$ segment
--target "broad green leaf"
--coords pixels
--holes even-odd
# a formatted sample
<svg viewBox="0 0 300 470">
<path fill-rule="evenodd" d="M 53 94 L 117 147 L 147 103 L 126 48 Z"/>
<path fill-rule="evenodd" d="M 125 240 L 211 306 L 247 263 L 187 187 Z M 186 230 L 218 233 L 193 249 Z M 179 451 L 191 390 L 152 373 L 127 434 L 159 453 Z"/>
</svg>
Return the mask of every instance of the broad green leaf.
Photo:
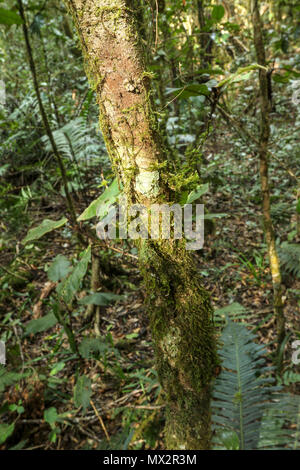
<svg viewBox="0 0 300 470">
<path fill-rule="evenodd" d="M 193 190 L 188 196 L 186 202 L 186 204 L 190 204 L 192 203 L 199 198 L 204 194 L 208 192 L 209 188 L 209 184 L 207 183 L 205 184 L 204 184 L 197 186 L 196 190 Z"/>
<path fill-rule="evenodd" d="M 0 8 L 0 24 L 10 25 L 17 24 L 22 24 L 23 22 L 19 14 L 12 10 L 8 10 L 6 9 Z"/>
<path fill-rule="evenodd" d="M 24 407 L 15 403 L 14 403 L 10 405 L 9 406 L 9 410 L 13 412 L 15 411 L 19 414 L 25 413 L 23 412 L 25 411 Z"/>
<path fill-rule="evenodd" d="M 216 88 L 220 88 L 233 82 L 235 82 L 243 79 L 243 75 L 247 73 L 246 78 L 247 80 L 249 77 L 248 73 L 257 70 L 262 70 L 266 71 L 269 70 L 265 67 L 258 64 L 252 64 L 250 65 L 245 67 L 241 67 L 234 73 L 230 74 L 219 82 L 217 83 Z"/>
<path fill-rule="evenodd" d="M 71 265 L 70 261 L 64 256 L 62 255 L 58 255 L 54 260 L 47 271 L 48 277 L 51 281 L 56 282 L 66 277 L 70 269 Z"/>
<path fill-rule="evenodd" d="M 66 224 L 67 220 L 65 217 L 57 221 L 54 221 L 49 219 L 45 219 L 40 225 L 34 228 L 29 230 L 28 234 L 26 236 L 22 241 L 23 245 L 24 244 L 30 241 L 39 239 L 40 238 L 47 233 L 61 227 Z"/>
<path fill-rule="evenodd" d="M 300 198 L 299 198 L 297 203 L 296 210 L 300 215 Z"/>
<path fill-rule="evenodd" d="M 111 185 L 105 189 L 101 196 L 91 203 L 77 219 L 79 221 L 85 221 L 97 216 L 101 218 L 107 213 L 109 206 L 115 203 L 117 199 L 120 194 L 120 191 L 117 178 L 115 178 Z"/>
<path fill-rule="evenodd" d="M 44 412 L 44 419 L 52 428 L 56 421 L 57 421 L 58 417 L 57 411 L 55 407 L 53 407 L 46 409 Z"/>
<path fill-rule="evenodd" d="M 76 407 L 78 407 L 82 406 L 84 414 L 86 410 L 89 406 L 92 393 L 91 385 L 91 381 L 88 377 L 83 375 L 79 377 L 75 386 L 74 391 L 74 403 Z"/>
<path fill-rule="evenodd" d="M 52 369 L 50 373 L 50 376 L 54 376 L 55 375 L 59 372 L 64 369 L 65 365 L 65 364 L 66 363 L 61 361 L 56 364 L 55 365 Z"/>
<path fill-rule="evenodd" d="M 224 25 L 225 29 L 231 32 L 236 32 L 240 31 L 241 27 L 239 24 L 230 22 L 225 22 Z"/>
<path fill-rule="evenodd" d="M 8 437 L 13 433 L 14 429 L 14 423 L 10 424 L 7 424 L 3 423 L 5 424 L 0 424 L 0 445 L 5 442 Z"/>
<path fill-rule="evenodd" d="M 66 303 L 70 303 L 75 293 L 79 290 L 80 284 L 82 280 L 86 273 L 91 257 L 91 247 L 89 246 L 84 252 L 82 257 L 71 273 L 68 278 L 67 278 L 58 286 L 57 291 L 60 296 L 64 299 Z"/>
<path fill-rule="evenodd" d="M 244 73 L 242 74 L 237 76 L 231 80 L 231 83 L 235 83 L 248 80 L 250 79 L 252 72 L 253 71 L 248 71 L 250 72 Z"/>
<path fill-rule="evenodd" d="M 166 95 L 175 95 L 176 99 L 185 99 L 193 96 L 197 96 L 202 95 L 207 96 L 211 93 L 210 92 L 207 86 L 203 84 L 191 84 L 183 87 L 177 88 L 167 88 L 166 91 Z"/>
<path fill-rule="evenodd" d="M 282 83 L 284 84 L 289 83 L 289 77 L 284 75 L 276 74 L 272 74 L 272 76 L 273 80 L 277 83 Z"/>
<path fill-rule="evenodd" d="M 33 334 L 44 331 L 52 327 L 56 324 L 58 320 L 57 319 L 53 313 L 50 313 L 38 319 L 31 320 L 26 326 L 25 333 L 25 335 Z"/>
<path fill-rule="evenodd" d="M 85 304 L 83 305 L 91 304 L 101 306 L 106 306 L 110 304 L 112 302 L 119 300 L 123 298 L 123 296 L 118 295 L 111 293 L 96 293 L 94 294 L 88 295 L 83 298 L 78 302 L 81 304 Z"/>
<path fill-rule="evenodd" d="M 223 6 L 221 5 L 215 5 L 213 8 L 212 12 L 211 17 L 214 21 L 215 22 L 219 22 L 223 17 L 225 13 L 225 10 Z"/>
<path fill-rule="evenodd" d="M 293 77 L 298 78 L 300 77 L 300 72 L 295 69 L 292 68 L 292 66 L 286 65 L 282 65 L 281 68 L 289 72 Z"/>
</svg>

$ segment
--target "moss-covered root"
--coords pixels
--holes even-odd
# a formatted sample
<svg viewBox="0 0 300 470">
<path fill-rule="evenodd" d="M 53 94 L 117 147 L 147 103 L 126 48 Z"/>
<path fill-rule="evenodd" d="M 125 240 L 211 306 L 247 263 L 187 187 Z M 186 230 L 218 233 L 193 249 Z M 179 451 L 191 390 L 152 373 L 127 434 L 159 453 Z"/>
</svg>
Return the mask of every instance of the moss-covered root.
<svg viewBox="0 0 300 470">
<path fill-rule="evenodd" d="M 217 359 L 212 316 L 212 310 L 207 292 L 201 287 L 200 280 L 194 265 L 182 241 L 176 242 L 168 240 L 160 241 L 145 241 L 140 251 L 141 267 L 148 296 L 148 308 L 153 339 L 156 352 L 157 372 L 167 401 L 167 410 L 165 436 L 167 449 L 209 449 L 211 437 L 210 422 L 210 401 L 211 385 L 217 363 Z"/>
</svg>

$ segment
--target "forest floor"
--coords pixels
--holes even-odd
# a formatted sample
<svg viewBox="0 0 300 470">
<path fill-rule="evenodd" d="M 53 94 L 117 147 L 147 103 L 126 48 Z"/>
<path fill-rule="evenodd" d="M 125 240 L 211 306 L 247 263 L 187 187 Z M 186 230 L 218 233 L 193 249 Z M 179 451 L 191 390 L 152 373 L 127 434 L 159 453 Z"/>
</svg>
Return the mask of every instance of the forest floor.
<svg viewBox="0 0 300 470">
<path fill-rule="evenodd" d="M 25 449 L 114 449 L 127 448 L 130 442 L 131 448 L 162 448 L 163 406 L 160 400 L 160 389 L 154 367 L 154 357 L 144 300 L 144 294 L 134 252 L 127 246 L 124 254 L 110 250 L 110 257 L 116 269 L 107 275 L 106 283 L 115 294 L 126 294 L 124 299 L 100 310 L 100 329 L 105 350 L 99 359 L 80 359 L 66 353 L 68 346 L 66 337 L 62 335 L 62 345 L 58 342 L 61 326 L 57 325 L 45 332 L 21 338 L 18 324 L 13 329 L 20 356 L 12 349 L 9 356 L 12 366 L 30 367 L 33 371 L 29 379 L 24 378 L 18 387 L 6 388 L 5 399 L 11 404 L 21 401 L 25 410 L 18 418 L 14 433 L 1 448 L 10 448 L 22 440 Z M 205 151 L 208 172 L 212 183 L 204 201 L 210 213 L 227 215 L 216 219 L 213 233 L 206 236 L 204 248 L 195 255 L 206 289 L 210 292 L 213 305 L 217 311 L 216 324 L 226 312 L 244 319 L 256 332 L 271 354 L 274 347 L 275 329 L 272 301 L 272 288 L 262 230 L 259 191 L 258 164 L 256 157 L 250 154 L 248 148 L 224 127 L 220 126 L 222 130 L 218 143 L 209 142 Z M 78 247 L 63 232 L 49 234 L 34 248 L 24 251 L 17 239 L 18 266 L 10 295 L 1 297 L 1 308 L 19 318 L 24 326 L 31 318 L 38 318 L 45 313 L 49 296 L 56 285 L 48 281 L 44 266 L 58 254 L 73 256 Z M 295 330 L 300 331 L 299 298 L 300 281 L 286 275 L 285 280 L 287 291 L 285 311 L 288 337 L 293 336 Z M 85 412 L 80 408 L 74 410 L 73 389 L 79 371 L 92 380 L 91 406 Z M 63 216 L 64 207 L 58 202 L 50 206 L 29 208 L 31 218 L 38 222 L 51 214 L 51 218 L 58 219 Z M 59 414 L 64 414 L 54 443 L 49 438 L 50 427 L 43 418 L 45 409 L 54 406 Z M 83 309 L 79 309 L 72 321 L 77 340 L 94 334 L 94 324 L 82 322 Z M 276 175 L 280 172 L 280 182 L 285 204 L 291 205 L 290 180 L 274 163 L 272 187 L 277 187 Z M 275 222 L 281 240 L 285 240 L 294 216 L 287 211 L 280 211 Z M 64 363 L 64 369 L 46 378 L 46 372 L 51 364 L 59 361 Z M 0 265 L 9 268 L 14 252 L 0 252 Z M 292 368 L 289 351 L 284 357 L 284 368 L 288 371 Z M 300 394 L 300 384 L 291 384 L 289 389 Z M 232 149 L 232 140 L 239 144 Z"/>
</svg>

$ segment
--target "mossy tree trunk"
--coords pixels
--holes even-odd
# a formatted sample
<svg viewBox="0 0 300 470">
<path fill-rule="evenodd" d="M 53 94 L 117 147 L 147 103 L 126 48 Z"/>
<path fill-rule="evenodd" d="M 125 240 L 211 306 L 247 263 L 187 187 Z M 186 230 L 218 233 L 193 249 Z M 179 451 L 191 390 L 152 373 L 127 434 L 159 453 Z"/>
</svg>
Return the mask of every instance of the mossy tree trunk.
<svg viewBox="0 0 300 470">
<path fill-rule="evenodd" d="M 278 362 L 279 370 L 281 361 L 280 348 L 285 337 L 285 321 L 282 296 L 283 296 L 279 256 L 276 248 L 274 228 L 272 222 L 270 210 L 270 194 L 268 174 L 269 165 L 268 162 L 268 148 L 270 133 L 270 114 L 272 107 L 271 76 L 269 72 L 265 70 L 259 70 L 260 96 L 261 118 L 259 145 L 260 171 L 262 198 L 262 208 L 265 234 L 269 257 L 273 288 L 274 310 L 276 317 L 277 326 Z M 254 37 L 254 42 L 258 64 L 266 68 L 266 57 L 263 36 L 263 32 L 258 0 L 252 0 L 251 8 Z"/>
<path fill-rule="evenodd" d="M 148 207 L 155 203 L 172 203 L 173 194 L 168 185 L 168 177 L 165 163 L 168 157 L 159 134 L 151 97 L 151 74 L 146 72 L 143 56 L 139 44 L 139 35 L 134 18 L 134 1 L 116 0 L 67 0 L 67 4 L 71 12 L 80 37 L 88 76 L 97 93 L 100 115 L 100 125 L 113 166 L 122 184 L 129 203 L 141 203 Z M 183 240 L 155 240 L 147 239 L 139 242 L 139 259 L 147 294 L 149 315 L 156 355 L 157 372 L 166 398 L 167 409 L 166 424 L 166 445 L 168 449 L 209 449 L 211 440 L 210 417 L 210 401 L 211 385 L 217 361 L 211 308 L 209 296 L 203 288 L 196 268 Z"/>
</svg>

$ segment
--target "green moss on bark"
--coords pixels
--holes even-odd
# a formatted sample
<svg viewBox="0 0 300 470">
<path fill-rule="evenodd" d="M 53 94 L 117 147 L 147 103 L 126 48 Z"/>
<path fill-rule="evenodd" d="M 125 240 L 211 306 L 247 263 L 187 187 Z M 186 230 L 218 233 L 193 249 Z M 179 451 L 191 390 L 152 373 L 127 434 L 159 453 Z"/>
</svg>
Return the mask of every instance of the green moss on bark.
<svg viewBox="0 0 300 470">
<path fill-rule="evenodd" d="M 150 85 L 152 76 L 145 71 L 145 64 L 131 8 L 134 2 L 118 0 L 78 0 L 72 2 L 74 18 L 81 40 L 88 72 L 96 90 L 100 113 L 100 125 L 113 166 L 123 184 L 125 194 L 129 203 L 136 202 L 149 206 L 156 203 L 170 203 L 174 199 L 169 179 L 167 150 L 159 133 L 157 115 L 154 110 Z M 207 449 L 210 445 L 210 389 L 217 360 L 212 319 L 212 310 L 208 295 L 203 288 L 191 255 L 186 251 L 184 240 L 142 240 L 139 245 L 139 259 L 145 285 L 150 322 L 156 354 L 157 371 L 165 395 L 167 406 L 166 442 L 168 449 Z M 185 174 L 176 179 L 176 189 L 188 179 Z"/>
<path fill-rule="evenodd" d="M 176 242 L 168 240 L 154 241 L 143 241 L 140 250 L 140 262 L 148 298 L 148 310 L 150 317 L 150 324 L 156 352 L 156 363 L 159 378 L 166 397 L 167 404 L 166 441 L 168 449 L 186 448 L 185 449 L 210 448 L 210 388 L 218 361 L 215 346 L 214 330 L 212 319 L 212 309 L 208 295 L 201 285 L 199 276 L 189 255 L 185 248 L 184 240 Z"/>
</svg>

